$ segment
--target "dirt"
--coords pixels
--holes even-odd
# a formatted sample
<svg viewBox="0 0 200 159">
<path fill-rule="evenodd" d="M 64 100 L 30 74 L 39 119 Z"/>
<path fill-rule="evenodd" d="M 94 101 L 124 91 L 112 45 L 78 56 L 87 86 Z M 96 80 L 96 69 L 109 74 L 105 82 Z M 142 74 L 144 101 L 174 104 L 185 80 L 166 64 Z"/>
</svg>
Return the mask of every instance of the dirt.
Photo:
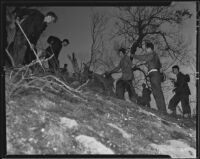
<svg viewBox="0 0 200 159">
<path fill-rule="evenodd" d="M 147 108 L 141 107 L 137 104 L 117 99 L 106 95 L 101 92 L 88 89 L 84 89 L 84 91 L 71 92 L 57 91 L 46 89 L 42 91 L 37 89 L 27 87 L 21 89 L 18 93 L 11 97 L 6 102 L 6 110 L 7 154 L 94 154 L 162 154 L 177 158 L 189 157 L 190 158 L 196 157 L 196 126 L 195 119 L 191 120 L 181 119 L 176 119 L 169 116 L 160 114 L 155 110 Z"/>
</svg>

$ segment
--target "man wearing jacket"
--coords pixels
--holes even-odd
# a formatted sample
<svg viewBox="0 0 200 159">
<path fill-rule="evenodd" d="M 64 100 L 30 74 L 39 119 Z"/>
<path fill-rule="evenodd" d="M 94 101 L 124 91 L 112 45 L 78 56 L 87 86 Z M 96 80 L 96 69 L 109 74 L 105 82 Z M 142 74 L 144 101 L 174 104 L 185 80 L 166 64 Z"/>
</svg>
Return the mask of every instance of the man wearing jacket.
<svg viewBox="0 0 200 159">
<path fill-rule="evenodd" d="M 30 49 L 30 47 L 26 39 L 21 30 L 17 25 L 16 30 L 16 31 L 13 43 L 12 55 L 16 66 L 22 64 L 28 64 L 33 60 L 35 59 L 35 56 L 32 50 L 33 49 L 35 49 L 35 47 L 43 31 L 46 29 L 47 25 L 53 22 L 56 22 L 57 18 L 57 17 L 54 12 L 49 12 L 45 15 L 44 15 L 39 11 L 35 9 L 30 9 L 25 8 L 21 9 L 16 10 L 16 19 L 19 23 L 24 32 L 32 45 Z"/>
<path fill-rule="evenodd" d="M 119 50 L 120 52 L 120 56 L 122 57 L 118 66 L 116 67 L 111 71 L 108 74 L 116 73 L 117 72 L 121 69 L 122 73 L 122 77 L 117 81 L 116 86 L 116 96 L 120 99 L 124 99 L 124 94 L 127 89 L 129 96 L 129 98 L 130 100 L 136 102 L 137 100 L 137 95 L 132 84 L 133 76 L 132 66 L 132 62 L 130 58 L 127 54 L 126 50 L 123 48 Z"/>
<path fill-rule="evenodd" d="M 145 42 L 142 47 L 146 50 L 147 54 L 143 55 L 136 55 L 133 53 L 132 52 L 131 57 L 137 59 L 141 61 L 146 61 L 146 63 L 148 70 L 148 75 L 150 79 L 151 86 L 152 92 L 156 102 L 157 107 L 159 111 L 165 114 L 167 113 L 166 108 L 165 100 L 164 97 L 163 92 L 161 86 L 161 78 L 160 69 L 162 66 L 159 58 L 157 54 L 154 50 L 154 46 L 153 43 L 149 42 Z"/>
<path fill-rule="evenodd" d="M 177 80 L 175 81 L 173 81 L 175 87 L 176 88 L 172 91 L 176 93 L 175 94 L 171 99 L 169 103 L 168 109 L 170 109 L 172 113 L 170 114 L 175 115 L 176 115 L 176 110 L 177 104 L 181 101 L 182 108 L 183 112 L 183 116 L 186 117 L 190 117 L 191 115 L 191 109 L 189 103 L 189 96 L 191 93 L 188 84 L 186 80 L 186 76 L 181 72 L 179 70 L 179 66 L 176 65 L 172 67 L 172 72 L 177 76 Z"/>
<path fill-rule="evenodd" d="M 67 39 L 62 40 L 62 41 L 57 37 L 53 36 L 49 36 L 47 40 L 47 42 L 49 45 L 46 49 L 46 58 L 50 57 L 51 55 L 55 55 L 48 61 L 49 67 L 49 69 L 54 72 L 59 68 L 59 59 L 58 61 L 59 54 L 62 48 L 63 47 L 67 46 L 69 44 L 69 40 Z"/>
</svg>

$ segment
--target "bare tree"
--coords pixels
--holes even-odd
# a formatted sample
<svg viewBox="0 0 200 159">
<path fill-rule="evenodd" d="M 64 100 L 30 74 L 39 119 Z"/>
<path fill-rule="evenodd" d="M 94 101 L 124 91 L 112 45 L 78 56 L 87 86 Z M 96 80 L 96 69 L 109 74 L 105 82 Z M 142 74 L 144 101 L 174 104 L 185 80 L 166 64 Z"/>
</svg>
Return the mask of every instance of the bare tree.
<svg viewBox="0 0 200 159">
<path fill-rule="evenodd" d="M 91 57 L 89 63 L 89 68 L 91 67 L 95 68 L 95 64 L 97 64 L 97 61 L 103 57 L 104 42 L 103 37 L 104 39 L 104 32 L 106 28 L 106 24 L 108 20 L 108 18 L 103 14 L 97 11 L 93 11 L 92 9 L 92 11 L 91 18 L 90 16 L 91 22 L 90 27 L 92 40 L 91 51 Z"/>
<path fill-rule="evenodd" d="M 180 24 L 185 20 L 191 17 L 191 13 L 187 10 L 173 10 L 175 9 L 169 6 L 165 6 L 163 7 L 120 7 L 118 8 L 119 12 L 120 13 L 114 17 L 118 19 L 117 20 L 115 24 L 116 28 L 117 31 L 115 32 L 113 37 L 119 36 L 124 37 L 125 37 L 128 42 L 128 43 L 132 45 L 131 49 L 131 53 L 135 54 L 136 51 L 138 47 L 141 47 L 142 41 L 145 40 L 150 39 L 154 41 L 155 43 L 159 45 L 159 49 L 168 53 L 169 56 L 173 59 L 177 59 L 180 54 L 181 54 L 180 50 L 171 43 L 171 40 L 175 37 L 169 32 L 163 31 L 162 27 L 165 25 L 165 26 L 170 25 L 175 27 L 175 26 Z"/>
<path fill-rule="evenodd" d="M 79 67 L 77 59 L 75 53 L 71 53 L 73 54 L 67 56 L 70 61 L 72 64 L 73 69 L 76 77 L 79 79 L 81 71 Z"/>
</svg>

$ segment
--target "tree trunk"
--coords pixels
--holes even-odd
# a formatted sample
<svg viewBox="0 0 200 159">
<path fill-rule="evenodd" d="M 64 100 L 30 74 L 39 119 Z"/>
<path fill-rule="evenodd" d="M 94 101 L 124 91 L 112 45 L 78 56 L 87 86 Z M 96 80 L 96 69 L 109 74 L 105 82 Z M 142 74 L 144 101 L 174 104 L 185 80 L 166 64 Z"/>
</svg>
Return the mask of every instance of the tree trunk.
<svg viewBox="0 0 200 159">
<path fill-rule="evenodd" d="M 68 59 L 71 61 L 72 65 L 75 75 L 76 79 L 77 77 L 79 81 L 80 75 L 80 69 L 78 64 L 77 59 L 75 55 L 75 53 L 72 53 L 71 57 L 70 55 L 68 55 Z"/>
</svg>

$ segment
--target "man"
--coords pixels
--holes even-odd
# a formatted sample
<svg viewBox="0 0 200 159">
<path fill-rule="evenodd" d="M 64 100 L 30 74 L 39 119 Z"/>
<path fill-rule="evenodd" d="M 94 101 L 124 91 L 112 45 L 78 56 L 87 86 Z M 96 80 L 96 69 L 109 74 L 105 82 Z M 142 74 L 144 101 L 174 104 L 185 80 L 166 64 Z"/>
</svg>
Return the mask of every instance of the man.
<svg viewBox="0 0 200 159">
<path fill-rule="evenodd" d="M 166 108 L 165 100 L 164 97 L 161 86 L 161 76 L 160 72 L 161 64 L 160 60 L 158 56 L 154 50 L 154 46 L 153 43 L 149 42 L 144 42 L 142 46 L 144 50 L 145 50 L 147 54 L 143 55 L 136 55 L 133 53 L 132 52 L 131 57 L 142 61 L 146 61 L 146 63 L 148 70 L 148 75 L 150 79 L 151 86 L 152 92 L 156 102 L 157 107 L 159 111 L 165 114 L 167 113 Z"/>
<path fill-rule="evenodd" d="M 68 64 L 64 64 L 64 66 L 61 71 L 62 74 L 68 74 L 68 68 L 67 70 Z"/>
<path fill-rule="evenodd" d="M 183 112 L 183 116 L 186 117 L 186 118 L 191 116 L 191 109 L 189 105 L 189 96 L 191 93 L 187 82 L 186 75 L 179 71 L 179 66 L 176 65 L 172 67 L 172 72 L 177 76 L 177 80 L 175 81 L 174 79 L 173 82 L 175 87 L 176 88 L 172 91 L 176 93 L 175 94 L 170 101 L 168 107 L 171 112 L 172 115 L 176 115 L 176 110 L 177 104 L 181 101 L 182 108 Z"/>
<path fill-rule="evenodd" d="M 16 30 L 16 31 L 13 43 L 13 48 L 9 50 L 12 50 L 12 55 L 16 66 L 22 64 L 28 64 L 33 60 L 36 58 L 33 52 L 32 53 L 32 49 L 35 49 L 35 47 L 40 36 L 45 29 L 46 29 L 47 25 L 53 22 L 56 22 L 57 18 L 57 17 L 54 12 L 49 12 L 45 15 L 44 15 L 39 11 L 35 9 L 29 9 L 25 8 L 21 9 L 18 9 L 16 15 L 16 22 L 20 24 L 24 32 L 29 40 L 31 44 L 31 49 L 24 35 L 21 30 L 17 25 Z"/>
<path fill-rule="evenodd" d="M 142 97 L 138 98 L 138 102 L 137 100 L 138 104 L 141 104 L 142 106 L 146 106 L 150 108 L 150 103 L 151 99 L 150 94 L 151 96 L 151 90 L 148 88 L 147 88 L 145 83 L 143 83 L 142 86 L 143 88 L 142 93 Z"/>
<path fill-rule="evenodd" d="M 59 66 L 59 59 L 58 61 L 59 54 L 63 46 L 64 47 L 68 45 L 69 45 L 69 40 L 67 39 L 62 40 L 62 41 L 58 38 L 54 36 L 49 36 L 49 39 L 48 37 L 47 42 L 49 45 L 46 49 L 46 58 L 51 57 L 49 56 L 54 55 L 48 62 L 49 66 L 49 68 L 52 72 L 56 72 L 54 71 L 58 70 Z"/>
<path fill-rule="evenodd" d="M 132 62 L 130 58 L 127 54 L 126 50 L 123 48 L 119 50 L 120 52 L 121 59 L 119 65 L 116 67 L 111 71 L 106 74 L 112 74 L 118 72 L 121 68 L 122 73 L 122 77 L 117 81 L 116 86 L 116 96 L 120 99 L 124 99 L 124 94 L 126 89 L 127 90 L 129 95 L 129 99 L 134 102 L 136 102 L 137 96 L 137 95 L 133 87 L 132 82 L 134 76 L 133 75 L 132 66 Z"/>
</svg>

